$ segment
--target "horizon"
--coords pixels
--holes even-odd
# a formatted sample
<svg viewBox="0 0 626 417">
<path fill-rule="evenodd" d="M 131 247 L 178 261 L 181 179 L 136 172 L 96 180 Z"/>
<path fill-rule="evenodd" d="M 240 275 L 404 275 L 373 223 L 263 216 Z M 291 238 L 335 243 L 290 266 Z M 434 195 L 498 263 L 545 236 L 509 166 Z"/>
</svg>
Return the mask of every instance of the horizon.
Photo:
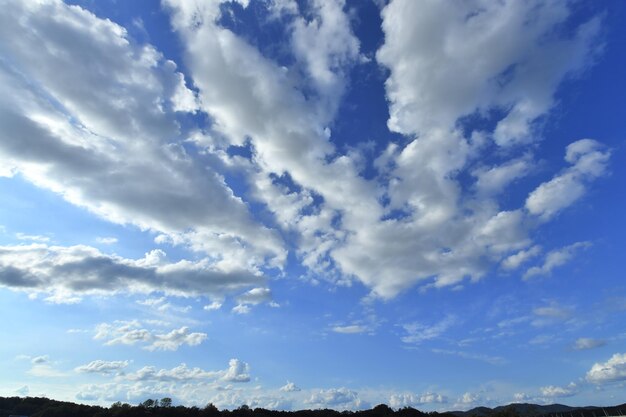
<svg viewBox="0 0 626 417">
<path fill-rule="evenodd" d="M 280 410 L 323 408 L 360 411 L 384 403 L 395 409 L 408 406 L 427 411 L 460 410 L 520 402 L 612 405 L 621 402 L 626 384 L 625 186 L 626 182 L 626 2 L 532 1 L 290 0 L 0 0 L 0 317 L 5 318 L 0 335 L 0 396 L 31 395 L 99 405 L 168 397 L 176 404 L 233 408 L 243 405 Z"/>
</svg>

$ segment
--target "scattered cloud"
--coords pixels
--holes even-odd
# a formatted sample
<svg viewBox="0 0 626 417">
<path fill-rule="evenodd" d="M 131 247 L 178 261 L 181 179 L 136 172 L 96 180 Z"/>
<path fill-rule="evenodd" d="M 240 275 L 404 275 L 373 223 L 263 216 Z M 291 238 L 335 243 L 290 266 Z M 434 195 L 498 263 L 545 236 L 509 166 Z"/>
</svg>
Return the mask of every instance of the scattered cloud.
<svg viewBox="0 0 626 417">
<path fill-rule="evenodd" d="M 248 364 L 237 359 L 231 359 L 229 362 L 229 367 L 225 373 L 222 378 L 224 381 L 233 382 L 249 382 L 250 380 L 249 370 L 250 368 Z"/>
<path fill-rule="evenodd" d="M 574 350 L 586 350 L 601 347 L 606 345 L 607 341 L 602 339 L 584 338 L 578 338 L 575 342 L 573 346 Z"/>
<path fill-rule="evenodd" d="M 219 301 L 215 300 L 216 301 L 213 301 L 209 304 L 204 306 L 203 309 L 207 311 L 219 310 L 222 307 L 223 303 Z"/>
<path fill-rule="evenodd" d="M 295 383 L 291 382 L 288 381 L 285 385 L 279 388 L 280 391 L 285 392 L 297 392 L 301 391 L 301 388 L 295 385 Z"/>
<path fill-rule="evenodd" d="M 237 359 L 230 359 L 227 370 L 208 371 L 197 367 L 191 368 L 183 363 L 178 366 L 171 369 L 158 369 L 153 366 L 146 366 L 134 372 L 130 372 L 120 376 L 119 379 L 130 381 L 140 381 L 144 382 L 148 381 L 169 382 L 213 381 L 240 382 L 250 382 L 249 368 L 248 364 Z"/>
<path fill-rule="evenodd" d="M 221 296 L 258 283 L 264 279 L 260 276 L 243 270 L 212 266 L 211 263 L 203 260 L 194 262 L 184 260 L 174 263 L 166 262 L 164 251 L 156 250 L 147 253 L 143 259 L 129 259 L 114 255 L 107 255 L 92 247 L 82 245 L 65 247 L 61 246 L 48 246 L 44 244 L 29 244 L 31 245 L 0 246 L 0 285 L 16 290 L 49 293 L 58 298 L 57 302 L 77 302 L 82 295 L 97 294 L 113 294 L 123 291 L 139 293 L 150 293 L 160 291 L 175 295 L 214 295 Z"/>
<path fill-rule="evenodd" d="M 534 308 L 532 312 L 535 317 L 531 322 L 532 326 L 541 327 L 563 322 L 573 317 L 573 308 L 559 305 L 553 302 L 548 305 Z"/>
<path fill-rule="evenodd" d="M 118 239 L 115 237 L 97 237 L 96 240 L 96 242 L 104 245 L 112 245 L 118 243 Z"/>
<path fill-rule="evenodd" d="M 547 220 L 580 198 L 586 191 L 586 184 L 594 178 L 604 175 L 610 156 L 610 151 L 603 149 L 603 145 L 593 139 L 582 139 L 567 146 L 565 160 L 573 165 L 566 170 L 549 181 L 542 184 L 529 194 L 525 205 L 527 210 L 532 214 L 538 216 L 543 220 Z"/>
<path fill-rule="evenodd" d="M 536 245 L 526 250 L 522 250 L 506 258 L 502 262 L 502 266 L 504 269 L 511 270 L 516 269 L 524 263 L 530 259 L 536 256 L 541 252 L 541 247 L 538 245 Z"/>
<path fill-rule="evenodd" d="M 448 402 L 447 397 L 441 394 L 427 392 L 422 394 L 405 393 L 401 394 L 392 394 L 389 398 L 389 403 L 390 407 L 398 409 L 406 407 L 413 407 L 431 403 L 444 404 Z"/>
<path fill-rule="evenodd" d="M 405 336 L 401 337 L 402 342 L 409 344 L 420 344 L 425 341 L 438 338 L 452 326 L 457 323 L 458 320 L 453 316 L 447 316 L 447 317 L 432 325 L 427 325 L 417 322 L 408 323 L 401 326 L 404 330 L 406 334 Z"/>
<path fill-rule="evenodd" d="M 557 386 L 552 386 L 552 385 L 539 388 L 542 396 L 550 398 L 555 398 L 570 397 L 576 395 L 579 391 L 578 387 L 575 383 L 571 383 L 565 387 Z"/>
<path fill-rule="evenodd" d="M 18 240 L 22 240 L 27 241 L 45 243 L 51 241 L 50 237 L 46 236 L 38 235 L 30 235 L 22 233 L 16 233 L 15 236 Z"/>
<path fill-rule="evenodd" d="M 174 351 L 183 345 L 196 346 L 203 342 L 207 338 L 207 334 L 198 332 L 190 332 L 188 327 L 184 326 L 177 329 L 173 329 L 167 333 L 157 333 L 156 331 L 143 328 L 141 322 L 136 321 L 121 321 L 110 324 L 106 323 L 102 323 L 96 326 L 94 339 L 104 341 L 106 345 L 115 345 L 119 344 L 128 345 L 133 345 L 137 344 L 142 345 L 143 349 L 151 351 L 159 350 L 168 351 Z"/>
<path fill-rule="evenodd" d="M 615 353 L 608 361 L 604 362 L 595 363 L 586 375 L 586 379 L 590 382 L 597 384 L 602 384 L 619 381 L 626 380 L 626 354 Z"/>
<path fill-rule="evenodd" d="M 543 275 L 549 275 L 557 267 L 564 265 L 572 259 L 578 250 L 587 248 L 592 245 L 588 242 L 578 242 L 571 245 L 555 250 L 548 252 L 545 257 L 543 265 L 533 267 L 527 270 L 524 275 L 524 279 L 529 279 L 536 276 Z"/>
<path fill-rule="evenodd" d="M 312 393 L 306 403 L 319 408 L 348 409 L 357 409 L 366 408 L 368 405 L 360 398 L 358 393 L 343 387 L 339 388 L 322 389 Z"/>
<path fill-rule="evenodd" d="M 362 333 L 370 331 L 369 330 L 366 326 L 353 324 L 355 325 L 336 326 L 332 327 L 332 331 L 336 333 L 345 334 L 357 334 Z"/>
<path fill-rule="evenodd" d="M 249 305 L 245 304 L 239 304 L 232 308 L 232 312 L 238 314 L 242 315 L 250 313 L 251 309 Z"/>
<path fill-rule="evenodd" d="M 115 361 L 95 360 L 87 364 L 76 367 L 74 371 L 81 373 L 92 373 L 103 374 L 105 375 L 119 373 L 131 363 L 128 360 L 124 361 Z"/>
</svg>

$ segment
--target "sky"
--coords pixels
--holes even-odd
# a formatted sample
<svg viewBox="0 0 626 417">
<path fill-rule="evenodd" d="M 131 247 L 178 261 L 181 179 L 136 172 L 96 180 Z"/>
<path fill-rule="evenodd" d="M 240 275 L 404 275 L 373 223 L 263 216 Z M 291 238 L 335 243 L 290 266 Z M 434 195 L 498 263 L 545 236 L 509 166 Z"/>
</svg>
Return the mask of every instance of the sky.
<svg viewBox="0 0 626 417">
<path fill-rule="evenodd" d="M 235 408 L 241 405 L 288 410 L 307 408 L 364 409 L 381 403 L 424 410 L 452 410 L 519 402 L 612 405 L 624 402 L 626 387 L 626 192 L 626 81 L 626 3 L 586 1 L 238 0 L 0 0 L 0 396 L 41 396 L 90 404 L 139 403 L 149 398 L 171 397 L 174 404 Z"/>
</svg>

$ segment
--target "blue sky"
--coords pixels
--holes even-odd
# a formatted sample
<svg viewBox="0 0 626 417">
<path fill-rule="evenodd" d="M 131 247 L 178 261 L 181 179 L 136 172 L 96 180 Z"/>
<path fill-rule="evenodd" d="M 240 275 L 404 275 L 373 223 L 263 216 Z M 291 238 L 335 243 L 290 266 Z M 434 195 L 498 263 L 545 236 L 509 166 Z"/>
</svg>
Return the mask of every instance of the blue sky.
<svg viewBox="0 0 626 417">
<path fill-rule="evenodd" d="M 626 7 L 622 2 L 468 1 L 463 2 L 238 0 L 88 1 L 7 1 L 0 8 L 0 313 L 3 320 L 0 349 L 0 395 L 29 395 L 104 405 L 172 396 L 175 404 L 233 407 L 362 409 L 381 403 L 425 410 L 448 410 L 522 402 L 610 405 L 622 402 L 626 379 L 626 287 L 624 283 L 626 74 Z"/>
</svg>

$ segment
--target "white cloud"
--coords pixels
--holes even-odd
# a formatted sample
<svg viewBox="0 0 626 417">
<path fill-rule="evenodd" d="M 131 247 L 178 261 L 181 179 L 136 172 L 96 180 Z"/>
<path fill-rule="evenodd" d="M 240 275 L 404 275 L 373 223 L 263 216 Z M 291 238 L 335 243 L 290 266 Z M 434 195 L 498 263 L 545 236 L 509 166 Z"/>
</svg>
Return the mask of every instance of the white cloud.
<svg viewBox="0 0 626 417">
<path fill-rule="evenodd" d="M 219 301 L 213 301 L 209 304 L 204 306 L 203 309 L 209 311 L 215 310 L 219 310 L 222 307 L 223 303 Z"/>
<path fill-rule="evenodd" d="M 121 376 L 122 379 L 130 381 L 159 381 L 163 382 L 170 381 L 182 381 L 205 380 L 213 380 L 217 379 L 224 374 L 224 371 L 207 371 L 197 367 L 190 368 L 184 363 L 171 369 L 158 369 L 153 366 L 146 366 L 135 372 L 129 373 Z"/>
<path fill-rule="evenodd" d="M 189 312 L 193 308 L 190 306 L 178 306 L 171 303 L 167 301 L 166 297 L 161 297 L 159 298 L 150 298 L 142 300 L 138 300 L 137 303 L 138 304 L 157 310 L 161 312 L 173 311 L 183 313 Z"/>
<path fill-rule="evenodd" d="M 606 345 L 606 340 L 589 338 L 578 338 L 575 342 L 573 347 L 577 350 L 585 350 L 592 349 Z"/>
<path fill-rule="evenodd" d="M 556 268 L 565 264 L 571 260 L 578 250 L 587 248 L 592 245 L 588 242 L 578 242 L 559 249 L 553 250 L 546 254 L 543 265 L 529 268 L 524 275 L 524 279 L 528 279 L 540 275 L 549 275 Z"/>
<path fill-rule="evenodd" d="M 360 398 L 358 393 L 343 387 L 339 388 L 321 389 L 312 393 L 306 403 L 319 408 L 348 409 L 359 409 L 367 407 L 367 404 Z"/>
<path fill-rule="evenodd" d="M 538 216 L 543 220 L 547 220 L 576 201 L 585 193 L 588 184 L 591 180 L 604 174 L 610 157 L 610 152 L 603 149 L 603 145 L 593 139 L 582 139 L 567 146 L 565 160 L 573 165 L 550 180 L 542 184 L 530 193 L 526 201 L 526 208 L 532 214 Z"/>
<path fill-rule="evenodd" d="M 137 344 L 142 345 L 143 349 L 151 351 L 159 350 L 168 351 L 174 351 L 183 345 L 196 346 L 203 342 L 207 338 L 207 334 L 198 332 L 190 332 L 188 327 L 184 326 L 178 329 L 174 329 L 167 333 L 157 333 L 156 331 L 143 328 L 141 322 L 137 321 L 128 321 L 124 322 L 116 322 L 112 324 L 102 323 L 96 326 L 96 332 L 93 339 L 100 340 L 104 340 L 106 345 L 115 345 L 119 344 L 128 345 L 133 345 Z"/>
<path fill-rule="evenodd" d="M 506 258 L 502 262 L 502 267 L 508 270 L 516 269 L 522 264 L 532 258 L 536 256 L 541 252 L 541 247 L 538 245 L 536 245 L 526 250 L 522 250 Z"/>
<path fill-rule="evenodd" d="M 271 292 L 269 288 L 260 288 L 254 288 L 239 296 L 237 298 L 238 303 L 243 304 L 250 304 L 254 305 L 262 303 L 271 301 Z"/>
<path fill-rule="evenodd" d="M 118 242 L 118 239 L 115 237 L 97 237 L 96 240 L 96 242 L 104 245 L 110 245 L 114 244 Z"/>
<path fill-rule="evenodd" d="M 207 334 L 196 332 L 190 333 L 188 327 L 182 327 L 178 329 L 174 329 L 168 333 L 164 334 L 154 334 L 151 344 L 150 344 L 144 348 L 152 351 L 156 350 L 175 351 L 182 345 L 195 346 L 199 345 L 207 338 Z"/>
<path fill-rule="evenodd" d="M 475 404 L 481 401 L 482 399 L 481 395 L 477 393 L 465 392 L 461 397 L 457 399 L 457 403 L 462 404 L 467 406 L 468 405 Z"/>
<path fill-rule="evenodd" d="M 411 393 L 396 394 L 392 394 L 389 399 L 389 404 L 392 408 L 396 408 L 413 407 L 425 404 L 436 403 L 440 404 L 447 403 L 448 401 L 447 397 L 441 394 L 426 392 L 428 393 L 418 394 L 418 395 Z"/>
<path fill-rule="evenodd" d="M 297 17 L 293 23 L 292 43 L 295 56 L 302 62 L 307 74 L 311 79 L 317 90 L 324 98 L 322 104 L 329 107 L 327 111 L 332 114 L 336 111 L 336 107 L 344 89 L 346 71 L 359 58 L 359 41 L 351 31 L 351 23 L 348 16 L 343 10 L 345 6 L 345 0 L 316 0 L 311 3 L 310 14 L 312 18 L 308 21 L 303 17 Z"/>
<path fill-rule="evenodd" d="M 355 325 L 336 326 L 332 327 L 332 331 L 336 333 L 347 334 L 355 334 L 367 332 L 369 330 L 366 326 L 360 325 Z"/>
<path fill-rule="evenodd" d="M 232 308 L 232 312 L 241 315 L 250 313 L 251 309 L 249 305 L 245 304 L 239 304 Z"/>
<path fill-rule="evenodd" d="M 493 194 L 501 192 L 504 188 L 515 180 L 529 174 L 532 164 L 529 157 L 520 158 L 508 161 L 502 165 L 487 168 L 485 167 L 475 170 L 472 174 L 477 178 L 476 185 L 477 191 L 481 194 Z"/>
<path fill-rule="evenodd" d="M 231 359 L 229 362 L 229 367 L 222 377 L 223 381 L 234 382 L 249 382 L 250 380 L 249 370 L 250 368 L 248 364 L 237 359 Z"/>
<path fill-rule="evenodd" d="M 69 6 L 58 0 L 45 2 L 10 1 L 3 8 L 0 17 L 0 37 L 12 40 L 2 52 L 12 66 L 3 66 L 0 73 L 0 123 L 3 127 L 0 149 L 0 163 L 35 185 L 55 192 L 71 203 L 84 208 L 112 222 L 137 226 L 143 230 L 157 231 L 167 237 L 171 243 L 189 246 L 208 255 L 216 267 L 232 266 L 253 271 L 260 265 L 280 266 L 286 254 L 279 237 L 253 219 L 245 203 L 234 195 L 221 176 L 211 167 L 210 160 L 190 155 L 182 145 L 184 139 L 175 111 L 193 109 L 189 98 L 194 94 L 185 88 L 182 74 L 176 71 L 176 65 L 151 46 L 135 43 L 124 28 L 107 19 L 101 19 L 78 6 Z"/>
<path fill-rule="evenodd" d="M 22 233 L 16 233 L 15 235 L 18 240 L 32 241 L 35 242 L 48 242 L 50 241 L 50 237 L 46 236 L 36 235 L 30 235 Z"/>
<path fill-rule="evenodd" d="M 217 266 L 206 260 L 194 262 L 184 260 L 174 263 L 166 262 L 164 252 L 158 250 L 147 253 L 143 259 L 129 259 L 114 255 L 108 255 L 95 248 L 83 245 L 66 247 L 41 244 L 0 246 L 0 285 L 13 289 L 29 292 L 40 292 L 58 295 L 59 301 L 78 301 L 82 295 L 95 294 L 113 294 L 120 291 L 146 293 L 161 291 L 176 295 L 210 295 L 221 296 L 259 283 L 263 278 L 244 269 Z"/>
<path fill-rule="evenodd" d="M 521 3 L 514 1 L 495 2 L 484 1 L 453 3 L 446 2 L 416 3 L 409 0 L 398 0 L 389 3 L 382 11 L 385 43 L 377 53 L 377 60 L 390 69 L 391 74 L 385 85 L 390 105 L 389 128 L 405 134 L 424 133 L 436 128 L 452 129 L 459 118 L 477 112 L 483 114 L 494 108 L 507 109 L 507 114 L 499 119 L 494 132 L 494 140 L 502 146 L 531 140 L 532 121 L 553 107 L 555 90 L 565 76 L 588 66 L 594 53 L 593 46 L 600 24 L 599 19 L 592 19 L 577 28 L 573 34 L 567 35 L 553 29 L 568 19 L 570 12 L 566 4 L 535 1 Z M 549 55 L 558 59 L 546 59 Z"/>
<path fill-rule="evenodd" d="M 85 373 L 93 373 L 104 374 L 106 375 L 120 372 L 129 365 L 129 361 L 115 361 L 95 360 L 87 364 L 76 367 L 75 370 L 76 372 Z"/>
<path fill-rule="evenodd" d="M 425 341 L 438 338 L 458 321 L 455 316 L 448 316 L 447 317 L 432 325 L 428 325 L 418 322 L 414 322 L 402 325 L 402 327 L 407 334 L 400 339 L 405 343 L 410 344 L 420 344 Z"/>
<path fill-rule="evenodd" d="M 297 392 L 301 391 L 301 388 L 297 387 L 295 383 L 291 382 L 288 381 L 285 385 L 279 388 L 280 391 L 285 392 Z"/>
<path fill-rule="evenodd" d="M 616 353 L 607 361 L 603 363 L 595 363 L 586 375 L 586 379 L 590 382 L 597 384 L 601 384 L 619 381 L 626 380 L 626 353 L 622 354 Z"/>
<path fill-rule="evenodd" d="M 571 383 L 565 387 L 557 386 L 552 386 L 552 385 L 539 388 L 542 396 L 551 398 L 560 397 L 570 397 L 576 395 L 579 391 L 578 387 L 575 383 Z"/>
<path fill-rule="evenodd" d="M 289 248 L 306 268 L 340 286 L 359 279 L 375 297 L 390 298 L 421 282 L 423 288 L 453 286 L 483 278 L 493 264 L 519 265 L 533 244 L 528 217 L 550 218 L 581 195 L 591 180 L 604 173 L 609 154 L 594 140 L 575 141 L 565 152 L 570 168 L 531 192 L 524 207 L 502 209 L 502 193 L 534 167 L 533 154 L 521 147 L 535 139 L 535 120 L 552 110 L 554 92 L 565 77 L 589 67 L 597 47 L 598 17 L 561 31 L 571 14 L 569 3 L 515 2 L 436 3 L 420 4 L 399 0 L 387 4 L 382 13 L 385 42 L 376 57 L 390 72 L 385 87 L 390 106 L 389 128 L 406 135 L 406 145 L 391 143 L 376 161 L 376 178 L 363 178 L 363 152 L 338 148 L 330 130 L 347 85 L 349 72 L 361 59 L 349 12 L 343 1 L 314 1 L 302 14 L 295 2 L 263 3 L 285 19 L 293 63 L 277 63 L 244 38 L 217 23 L 223 10 L 219 2 L 168 0 L 164 3 L 181 42 L 189 80 L 153 46 L 136 43 L 122 26 L 61 2 L 9 2 L 0 16 L 0 35 L 24 34 L 7 46 L 6 54 L 13 67 L 0 70 L 0 120 L 5 135 L 0 143 L 2 174 L 16 175 L 112 222 L 130 224 L 157 234 L 155 243 L 181 245 L 205 256 L 202 260 L 168 264 L 156 251 L 141 260 L 126 259 L 85 248 L 41 248 L 54 262 L 50 267 L 28 250 L 15 250 L 2 275 L 2 285 L 29 291 L 47 291 L 51 302 L 77 302 L 82 293 L 149 292 L 207 296 L 222 300 L 225 294 L 245 292 L 232 312 L 246 314 L 258 302 L 271 301 L 261 272 L 285 265 Z M 205 112 L 210 125 L 187 133 L 177 119 L 179 112 Z M 492 132 L 463 131 L 466 116 L 494 120 Z M 232 172 L 243 176 L 248 192 L 237 196 L 225 180 Z M 479 164 L 492 140 L 500 147 L 521 146 L 498 154 L 486 165 Z M 249 146 L 253 157 L 229 156 L 230 145 Z M 567 187 L 566 201 L 555 201 L 548 190 Z M 249 209 L 259 203 L 274 217 L 252 216 Z M 68 266 L 63 259 L 82 250 L 88 255 Z"/>
</svg>

